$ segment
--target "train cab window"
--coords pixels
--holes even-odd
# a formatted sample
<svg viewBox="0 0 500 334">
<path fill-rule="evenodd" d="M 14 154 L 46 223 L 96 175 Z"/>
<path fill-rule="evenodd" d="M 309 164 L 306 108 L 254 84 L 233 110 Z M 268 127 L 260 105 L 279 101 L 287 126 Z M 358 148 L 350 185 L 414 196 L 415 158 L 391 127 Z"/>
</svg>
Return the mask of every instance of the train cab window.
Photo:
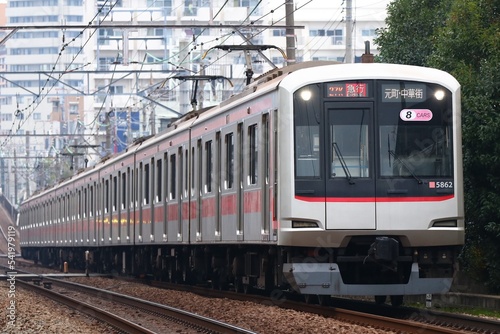
<svg viewBox="0 0 500 334">
<path fill-rule="evenodd" d="M 226 174 L 225 175 L 225 188 L 230 190 L 233 186 L 234 178 L 234 137 L 233 133 L 230 133 L 225 135 L 226 154 L 225 167 Z"/>
<path fill-rule="evenodd" d="M 296 176 L 299 177 L 320 177 L 319 158 L 319 126 L 295 126 L 295 135 L 296 141 L 295 154 Z"/>
<path fill-rule="evenodd" d="M 329 116 L 330 122 L 329 130 L 330 132 L 330 139 L 331 159 L 330 164 L 331 168 L 330 173 L 331 177 L 370 177 L 369 166 L 369 155 L 368 148 L 369 134 L 368 130 L 369 126 L 369 114 L 367 110 L 361 108 L 359 109 L 335 109 L 331 111 Z"/>
<path fill-rule="evenodd" d="M 439 85 L 416 82 L 383 81 L 379 83 L 380 95 L 384 97 L 379 103 L 379 126 L 380 174 L 384 177 L 413 177 L 418 179 L 422 177 L 451 177 L 453 173 L 452 135 L 453 131 L 451 114 L 452 106 L 451 92 Z"/>
<path fill-rule="evenodd" d="M 295 174 L 297 178 L 312 178 L 317 179 L 321 177 L 320 158 L 320 127 L 322 115 L 322 110 L 320 103 L 321 89 L 316 85 L 308 85 L 294 94 L 294 126 Z"/>
</svg>

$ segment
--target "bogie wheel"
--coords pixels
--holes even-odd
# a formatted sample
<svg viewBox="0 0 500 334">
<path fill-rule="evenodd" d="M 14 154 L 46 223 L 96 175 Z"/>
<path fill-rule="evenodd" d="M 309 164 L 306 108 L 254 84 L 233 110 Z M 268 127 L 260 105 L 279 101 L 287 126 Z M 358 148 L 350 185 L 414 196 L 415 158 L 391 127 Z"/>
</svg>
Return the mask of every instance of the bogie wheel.
<svg viewBox="0 0 500 334">
<path fill-rule="evenodd" d="M 329 295 L 319 295 L 317 296 L 319 305 L 323 306 L 327 306 L 331 304 L 331 296 Z"/>
<path fill-rule="evenodd" d="M 234 289 L 236 293 L 241 293 L 243 289 L 243 284 L 241 278 L 242 277 L 235 277 L 234 280 Z"/>
<path fill-rule="evenodd" d="M 398 307 L 402 305 L 403 303 L 403 295 L 391 295 L 391 305 L 395 307 Z"/>
<path fill-rule="evenodd" d="M 376 295 L 375 298 L 375 303 L 379 305 L 384 304 L 386 302 L 387 296 L 383 295 Z"/>
<path fill-rule="evenodd" d="M 304 294 L 304 298 L 306 303 L 309 304 L 314 304 L 316 303 L 315 298 L 316 300 L 315 295 L 309 294 Z"/>
</svg>

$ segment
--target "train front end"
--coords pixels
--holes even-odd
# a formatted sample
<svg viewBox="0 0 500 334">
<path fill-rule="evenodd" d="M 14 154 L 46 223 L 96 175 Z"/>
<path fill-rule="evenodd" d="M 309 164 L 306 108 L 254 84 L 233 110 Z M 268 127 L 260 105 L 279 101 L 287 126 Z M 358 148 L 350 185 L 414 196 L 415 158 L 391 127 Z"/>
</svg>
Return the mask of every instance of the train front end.
<svg viewBox="0 0 500 334">
<path fill-rule="evenodd" d="M 434 69 L 385 64 L 339 64 L 301 70 L 291 74 L 281 82 L 278 137 L 279 245 L 283 247 L 286 259 L 282 270 L 286 279 L 295 290 L 307 295 L 357 295 L 394 296 L 447 292 L 451 286 L 459 251 L 464 241 L 464 230 L 460 106 L 460 85 L 451 75 Z"/>
</svg>

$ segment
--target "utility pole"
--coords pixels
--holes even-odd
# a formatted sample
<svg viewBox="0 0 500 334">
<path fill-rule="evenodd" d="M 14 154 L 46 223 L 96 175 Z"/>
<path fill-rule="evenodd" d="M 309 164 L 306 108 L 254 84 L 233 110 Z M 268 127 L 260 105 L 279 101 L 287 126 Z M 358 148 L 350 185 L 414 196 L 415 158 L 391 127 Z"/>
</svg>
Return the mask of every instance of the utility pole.
<svg viewBox="0 0 500 334">
<path fill-rule="evenodd" d="M 14 202 L 13 204 L 17 205 L 18 203 L 18 179 L 17 160 L 17 156 L 15 148 L 14 150 L 14 171 L 15 169 L 14 178 Z"/>
<path fill-rule="evenodd" d="M 296 55 L 295 48 L 296 50 L 295 41 L 295 29 L 293 28 L 294 24 L 294 19 L 293 0 L 285 0 L 286 22 L 286 53 L 287 57 L 286 61 L 287 65 L 295 64 L 296 60 Z"/>
<path fill-rule="evenodd" d="M 109 115 L 110 111 L 110 94 L 106 94 L 105 99 L 105 118 L 104 124 L 105 122 L 106 145 L 105 150 L 106 155 L 110 154 L 111 152 L 111 124 Z M 108 87 L 109 85 L 109 81 L 107 78 L 105 81 L 105 86 Z"/>
<path fill-rule="evenodd" d="M 24 171 L 26 178 L 26 197 L 28 197 L 31 195 L 30 186 L 30 180 L 29 175 L 27 169 Z M 26 156 L 29 156 L 30 138 L 30 132 L 28 131 L 26 131 L 26 142 L 25 146 Z M 27 167 L 27 162 L 25 162 L 25 167 Z M 16 176 L 18 172 L 16 170 Z"/>
<path fill-rule="evenodd" d="M 346 0 L 346 44 L 345 63 L 354 63 L 352 37 L 353 24 L 352 11 L 352 0 Z"/>
</svg>

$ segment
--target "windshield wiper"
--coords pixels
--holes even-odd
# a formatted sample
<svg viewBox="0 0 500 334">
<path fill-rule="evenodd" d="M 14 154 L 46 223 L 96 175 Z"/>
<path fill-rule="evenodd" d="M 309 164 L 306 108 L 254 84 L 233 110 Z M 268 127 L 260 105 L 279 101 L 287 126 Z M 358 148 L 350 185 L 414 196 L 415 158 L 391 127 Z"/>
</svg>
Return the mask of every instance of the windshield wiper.
<svg viewBox="0 0 500 334">
<path fill-rule="evenodd" d="M 415 180 L 420 184 L 424 183 L 423 182 L 414 172 L 412 168 L 405 162 L 395 154 L 395 152 L 389 149 L 388 151 L 389 155 L 402 164 L 408 171 Z"/>
<path fill-rule="evenodd" d="M 347 179 L 349 183 L 350 184 L 354 184 L 354 181 L 352 181 L 352 177 L 350 172 L 345 161 L 343 156 L 336 142 L 333 142 L 332 145 L 338 157 Z"/>
</svg>

